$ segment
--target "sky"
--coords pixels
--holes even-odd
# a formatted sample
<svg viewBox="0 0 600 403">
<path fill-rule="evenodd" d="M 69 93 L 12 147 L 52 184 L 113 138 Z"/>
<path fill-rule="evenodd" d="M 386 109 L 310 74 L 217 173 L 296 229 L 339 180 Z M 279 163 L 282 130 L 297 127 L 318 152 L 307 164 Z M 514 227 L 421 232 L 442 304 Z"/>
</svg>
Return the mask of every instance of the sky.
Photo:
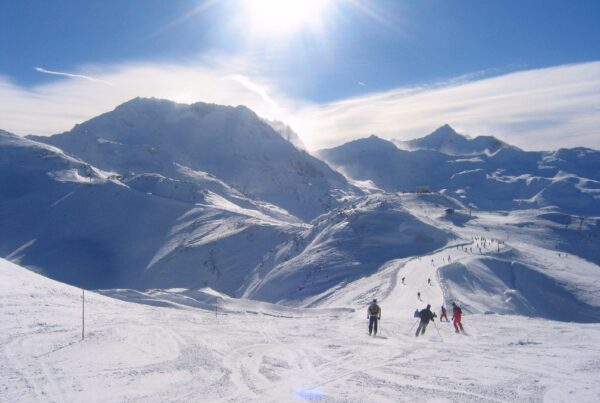
<svg viewBox="0 0 600 403">
<path fill-rule="evenodd" d="M 135 96 L 153 96 L 188 103 L 201 101 L 232 105 L 245 104 L 263 117 L 287 122 L 311 149 L 329 147 L 372 134 L 404 140 L 425 135 L 447 122 L 462 133 L 493 135 L 520 147 L 533 150 L 575 146 L 600 147 L 600 2 L 593 0 L 562 1 L 546 0 L 463 0 L 371 0 L 198 0 L 176 1 L 148 0 L 63 0 L 57 3 L 40 0 L 0 0 L 0 128 L 18 134 L 52 134 L 68 130 L 75 124 L 109 110 Z"/>
</svg>

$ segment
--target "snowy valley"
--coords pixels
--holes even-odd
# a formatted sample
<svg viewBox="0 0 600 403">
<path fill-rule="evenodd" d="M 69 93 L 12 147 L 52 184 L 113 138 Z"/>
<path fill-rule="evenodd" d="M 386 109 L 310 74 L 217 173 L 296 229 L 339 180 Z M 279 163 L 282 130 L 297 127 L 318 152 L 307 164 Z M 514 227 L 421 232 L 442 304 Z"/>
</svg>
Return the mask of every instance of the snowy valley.
<svg viewBox="0 0 600 403">
<path fill-rule="evenodd" d="M 67 132 L 48 137 L 20 137 L 0 130 L 0 356 L 0 401 L 390 401 L 598 401 L 600 368 L 600 151 L 584 148 L 540 152 L 524 151 L 490 136 L 468 138 L 446 125 L 425 137 L 409 141 L 387 141 L 374 135 L 310 155 L 294 132 L 282 123 L 265 121 L 247 108 L 198 103 L 186 105 L 163 100 L 136 98 Z M 433 322 L 423 337 L 415 338 L 413 312 L 430 303 L 436 312 L 455 301 L 463 308 L 466 335 L 455 333 L 451 323 Z M 375 297 L 383 309 L 378 337 L 367 335 L 366 308 Z M 81 287 L 86 289 L 86 338 L 81 340 Z"/>
</svg>

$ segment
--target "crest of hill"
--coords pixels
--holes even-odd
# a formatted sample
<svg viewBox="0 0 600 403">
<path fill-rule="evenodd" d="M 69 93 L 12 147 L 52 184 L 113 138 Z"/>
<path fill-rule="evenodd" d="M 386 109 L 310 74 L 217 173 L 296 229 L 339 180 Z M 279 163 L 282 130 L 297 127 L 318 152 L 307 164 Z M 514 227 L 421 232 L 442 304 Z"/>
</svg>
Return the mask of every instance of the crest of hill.
<svg viewBox="0 0 600 403">
<path fill-rule="evenodd" d="M 445 124 L 430 134 L 424 137 L 407 141 L 396 140 L 392 140 L 399 148 L 411 151 L 416 150 L 435 150 L 450 155 L 465 155 L 492 154 L 502 148 L 513 147 L 492 136 L 480 136 L 473 138 L 457 133 L 451 126 Z"/>
<path fill-rule="evenodd" d="M 378 188 L 392 192 L 413 192 L 419 189 L 443 192 L 473 207 L 488 210 L 512 210 L 551 207 L 564 213 L 589 216 L 600 214 L 600 183 L 598 177 L 600 170 L 599 151 L 582 148 L 552 152 L 527 152 L 511 146 L 503 147 L 492 154 L 481 154 L 473 156 L 454 156 L 439 151 L 422 149 L 413 151 L 399 149 L 392 143 L 372 135 L 367 138 L 356 140 L 331 149 L 319 151 L 317 155 L 356 181 L 370 181 Z"/>
<path fill-rule="evenodd" d="M 142 173 L 155 173 L 169 178 L 190 181 L 195 179 L 186 173 L 199 171 L 208 173 L 231 186 L 246 196 L 274 204 L 304 220 L 309 220 L 338 205 L 342 196 L 358 192 L 340 174 L 332 170 L 328 165 L 295 146 L 249 109 L 243 106 L 233 107 L 202 103 L 188 105 L 157 99 L 135 98 L 111 111 L 76 126 L 70 131 L 49 137 L 34 137 L 35 140 L 54 145 L 97 167 L 116 172 L 125 177 Z"/>
<path fill-rule="evenodd" d="M 436 151 L 426 150 L 407 151 L 398 148 L 390 141 L 372 135 L 367 138 L 356 140 L 331 149 L 319 150 L 316 155 L 323 159 L 355 180 L 372 180 L 378 187 L 387 191 L 413 191 L 418 187 L 426 184 L 432 189 L 440 189 L 448 176 L 448 171 L 438 169 L 449 161 L 452 157 Z"/>
<path fill-rule="evenodd" d="M 357 199 L 316 219 L 311 227 L 275 249 L 256 267 L 243 291 L 244 297 L 273 302 L 297 304 L 310 306 L 325 298 L 338 288 L 352 281 L 372 274 L 387 261 L 427 253 L 446 245 L 454 236 L 451 232 L 436 228 L 420 220 L 402 205 L 399 197 L 391 194 L 374 194 Z"/>
</svg>

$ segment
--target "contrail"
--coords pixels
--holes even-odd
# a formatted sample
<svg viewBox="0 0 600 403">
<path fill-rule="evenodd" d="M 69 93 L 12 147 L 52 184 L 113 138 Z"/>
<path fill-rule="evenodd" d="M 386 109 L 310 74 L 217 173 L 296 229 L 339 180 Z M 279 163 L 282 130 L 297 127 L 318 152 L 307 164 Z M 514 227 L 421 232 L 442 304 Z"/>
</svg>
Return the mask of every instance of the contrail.
<svg viewBox="0 0 600 403">
<path fill-rule="evenodd" d="M 268 94 L 265 88 L 253 82 L 247 77 L 238 74 L 230 77 L 229 78 L 241 84 L 242 86 L 258 95 L 266 102 L 275 109 L 279 109 L 277 104 Z"/>
<path fill-rule="evenodd" d="M 99 79 L 89 76 L 77 74 L 48 70 L 41 67 L 35 67 L 34 69 L 39 72 L 47 74 L 63 76 L 73 78 L 78 78 L 87 80 L 93 82 L 100 83 L 112 86 L 114 86 L 114 84 L 110 82 Z"/>
</svg>

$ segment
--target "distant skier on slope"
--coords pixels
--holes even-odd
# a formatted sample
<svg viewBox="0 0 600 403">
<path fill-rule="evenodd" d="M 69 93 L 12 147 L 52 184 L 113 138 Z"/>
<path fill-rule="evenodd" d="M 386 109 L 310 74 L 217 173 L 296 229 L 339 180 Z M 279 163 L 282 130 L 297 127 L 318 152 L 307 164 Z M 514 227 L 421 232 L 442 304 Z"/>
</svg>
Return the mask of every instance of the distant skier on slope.
<svg viewBox="0 0 600 403">
<path fill-rule="evenodd" d="M 421 300 L 421 293 L 419 292 L 418 291 L 417 296 L 418 300 L 422 301 Z"/>
<path fill-rule="evenodd" d="M 431 287 L 432 283 L 431 280 L 432 279 L 428 278 L 428 283 Z"/>
<path fill-rule="evenodd" d="M 460 307 L 454 302 L 452 303 L 453 307 L 453 323 L 455 330 L 456 333 L 459 333 L 459 329 L 464 332 L 464 330 L 461 321 L 462 311 Z"/>
<path fill-rule="evenodd" d="M 369 321 L 369 335 L 374 334 L 372 335 L 376 336 L 378 329 L 378 322 L 381 318 L 381 309 L 377 303 L 377 299 L 374 299 L 368 308 L 368 313 L 367 318 Z"/>
<path fill-rule="evenodd" d="M 429 322 L 434 320 L 435 314 L 430 310 L 431 306 L 428 304 L 426 308 L 420 311 L 419 315 L 420 321 L 419 325 L 415 334 L 416 337 L 418 337 L 420 331 L 421 335 L 423 335 Z"/>
<path fill-rule="evenodd" d="M 405 284 L 405 277 L 402 277 L 402 284 Z"/>
<path fill-rule="evenodd" d="M 445 318 L 448 323 L 449 321 L 447 315 L 447 311 L 444 305 L 441 306 L 441 310 L 440 323 Z"/>
</svg>

